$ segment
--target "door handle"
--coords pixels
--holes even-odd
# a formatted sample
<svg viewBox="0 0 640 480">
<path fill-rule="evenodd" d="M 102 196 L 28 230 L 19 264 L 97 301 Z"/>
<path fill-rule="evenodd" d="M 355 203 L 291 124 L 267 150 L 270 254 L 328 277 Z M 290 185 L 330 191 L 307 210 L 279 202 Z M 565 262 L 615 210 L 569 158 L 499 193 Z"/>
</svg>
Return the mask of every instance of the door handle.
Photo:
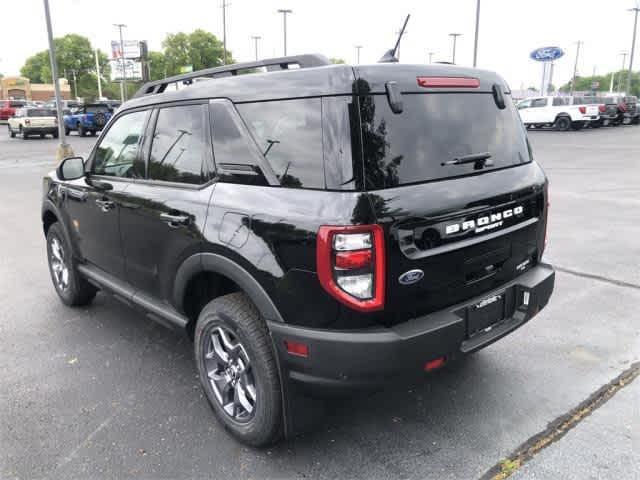
<svg viewBox="0 0 640 480">
<path fill-rule="evenodd" d="M 100 208 L 103 212 L 107 212 L 115 207 L 115 203 L 112 201 L 105 199 L 96 199 L 96 203 Z"/>
<path fill-rule="evenodd" d="M 181 225 L 185 225 L 189 223 L 189 217 L 186 215 L 174 215 L 165 213 L 161 213 L 160 218 L 171 227 L 177 227 Z"/>
</svg>

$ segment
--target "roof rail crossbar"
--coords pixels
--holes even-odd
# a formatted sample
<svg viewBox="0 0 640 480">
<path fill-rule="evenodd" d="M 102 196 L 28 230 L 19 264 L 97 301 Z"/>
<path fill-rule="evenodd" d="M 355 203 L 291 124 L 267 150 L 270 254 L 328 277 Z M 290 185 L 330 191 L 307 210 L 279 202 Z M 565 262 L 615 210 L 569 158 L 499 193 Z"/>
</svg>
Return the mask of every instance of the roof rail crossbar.
<svg viewBox="0 0 640 480">
<path fill-rule="evenodd" d="M 263 67 L 269 72 L 274 71 L 288 70 L 290 66 L 295 65 L 299 68 L 309 68 L 329 65 L 330 61 L 325 56 L 317 54 L 304 54 L 306 55 L 291 56 L 267 59 L 251 62 L 239 63 L 206 69 L 173 76 L 161 80 L 151 81 L 144 84 L 135 94 L 133 98 L 149 95 L 163 93 L 170 84 L 181 84 L 190 85 L 197 79 L 212 79 L 224 77 L 235 76 L 243 71 Z"/>
</svg>

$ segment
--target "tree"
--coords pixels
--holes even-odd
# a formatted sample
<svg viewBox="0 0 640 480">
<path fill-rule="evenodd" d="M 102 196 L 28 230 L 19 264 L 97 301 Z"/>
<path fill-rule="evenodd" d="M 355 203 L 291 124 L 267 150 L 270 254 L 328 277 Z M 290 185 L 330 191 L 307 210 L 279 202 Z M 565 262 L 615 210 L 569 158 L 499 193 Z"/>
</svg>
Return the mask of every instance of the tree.
<svg viewBox="0 0 640 480">
<path fill-rule="evenodd" d="M 150 74 L 150 80 L 159 80 L 166 77 L 166 61 L 165 56 L 162 52 L 152 51 L 148 55 L 148 59 Z"/>
<path fill-rule="evenodd" d="M 628 70 L 622 70 L 615 72 L 611 72 L 604 75 L 583 77 L 577 77 L 573 91 L 591 91 L 593 82 L 599 83 L 598 91 L 608 91 L 611 84 L 612 75 L 614 76 L 613 91 L 624 91 L 626 87 L 626 80 L 628 76 Z M 640 95 L 640 72 L 633 72 L 631 79 L 631 88 L 630 95 Z M 571 80 L 560 87 L 559 91 L 566 92 L 571 92 Z"/>
<path fill-rule="evenodd" d="M 76 74 L 78 96 L 92 99 L 97 97 L 97 80 L 95 66 L 94 50 L 88 38 L 75 34 L 68 34 L 63 37 L 54 39 L 56 51 L 56 58 L 59 74 L 72 82 L 74 70 Z M 20 71 L 21 75 L 28 78 L 32 83 L 52 83 L 52 78 L 50 66 L 49 51 L 44 50 L 29 57 Z M 102 78 L 108 78 L 110 69 L 107 55 L 99 49 L 98 54 Z"/>
<path fill-rule="evenodd" d="M 334 64 L 344 64 L 346 63 L 344 59 L 336 57 L 331 57 L 330 60 L 331 63 Z"/>
<path fill-rule="evenodd" d="M 224 50 L 222 42 L 214 35 L 201 29 L 197 29 L 189 34 L 182 32 L 167 35 L 162 44 L 164 51 L 164 70 L 168 76 L 180 73 L 180 68 L 191 65 L 194 71 L 219 66 L 223 64 L 224 56 Z M 231 52 L 227 51 L 227 63 L 233 63 Z M 163 71 L 162 77 L 165 76 Z M 156 71 L 154 74 L 160 73 Z"/>
</svg>

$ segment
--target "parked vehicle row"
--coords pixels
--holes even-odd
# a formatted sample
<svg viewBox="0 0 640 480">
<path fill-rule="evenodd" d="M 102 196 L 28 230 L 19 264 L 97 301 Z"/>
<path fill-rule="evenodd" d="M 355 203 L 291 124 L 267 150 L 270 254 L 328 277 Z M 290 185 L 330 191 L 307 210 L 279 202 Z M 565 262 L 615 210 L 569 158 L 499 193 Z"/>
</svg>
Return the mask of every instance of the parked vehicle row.
<svg viewBox="0 0 640 480">
<path fill-rule="evenodd" d="M 637 125 L 640 121 L 640 106 L 635 96 L 614 96 L 605 97 L 593 96 L 546 96 L 530 98 L 520 101 L 517 106 L 521 118 L 526 128 L 539 128 L 550 127 L 563 131 L 572 129 L 579 130 L 585 127 L 598 128 L 602 126 L 615 126 L 623 124 L 632 124 Z"/>
<path fill-rule="evenodd" d="M 58 138 L 58 129 L 57 114 L 54 107 L 27 107 L 25 102 L 21 102 L 22 108 L 14 108 L 7 113 L 8 123 L 8 133 L 11 138 L 18 136 L 26 140 L 31 136 L 38 135 L 42 138 L 51 134 L 54 138 Z M 103 129 L 113 114 L 113 109 L 108 103 L 97 103 L 77 106 L 73 110 L 65 109 L 63 118 L 65 134 L 69 135 L 72 131 L 77 131 L 78 135 L 83 136 L 87 134 L 94 135 Z"/>
</svg>

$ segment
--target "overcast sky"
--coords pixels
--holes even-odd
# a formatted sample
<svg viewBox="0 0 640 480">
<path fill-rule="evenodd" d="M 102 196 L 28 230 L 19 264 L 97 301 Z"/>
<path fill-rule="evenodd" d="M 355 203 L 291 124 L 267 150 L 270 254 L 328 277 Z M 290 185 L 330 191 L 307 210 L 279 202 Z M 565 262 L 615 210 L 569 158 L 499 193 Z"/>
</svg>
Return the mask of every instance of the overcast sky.
<svg viewBox="0 0 640 480">
<path fill-rule="evenodd" d="M 392 0 L 388 1 L 360 0 L 226 0 L 229 4 L 227 12 L 228 47 L 238 61 L 246 61 L 254 58 L 252 35 L 260 35 L 259 57 L 281 56 L 283 52 L 282 16 L 275 11 L 280 7 L 294 10 L 288 18 L 288 54 L 316 52 L 345 59 L 348 63 L 355 63 L 355 45 L 362 45 L 361 63 L 375 62 L 395 41 L 395 34 L 407 13 L 412 14 L 401 48 L 401 62 L 406 63 L 426 63 L 429 51 L 434 52 L 433 61 L 451 60 L 451 40 L 448 34 L 454 32 L 464 34 L 458 39 L 457 64 L 472 65 L 472 58 L 476 0 Z M 516 89 L 540 84 L 541 65 L 528 59 L 529 52 L 539 46 L 561 46 L 567 54 L 557 62 L 554 80 L 556 85 L 566 82 L 572 75 L 577 40 L 583 40 L 578 66 L 578 74 L 591 75 L 594 66 L 599 73 L 621 68 L 621 52 L 630 50 L 634 15 L 626 10 L 639 0 L 611 0 L 607 2 L 590 0 L 482 0 L 478 66 L 499 72 Z M 204 28 L 222 38 L 222 0 L 50 0 L 55 37 L 74 32 L 87 36 L 96 47 L 108 52 L 110 40 L 118 38 L 113 23 L 126 23 L 125 39 L 148 40 L 151 49 L 160 49 L 162 40 L 167 33 Z M 27 57 L 47 47 L 42 0 L 2 1 L 0 37 L 0 72 L 6 75 L 17 74 Z M 635 70 L 640 69 L 640 53 L 636 48 Z"/>
</svg>

